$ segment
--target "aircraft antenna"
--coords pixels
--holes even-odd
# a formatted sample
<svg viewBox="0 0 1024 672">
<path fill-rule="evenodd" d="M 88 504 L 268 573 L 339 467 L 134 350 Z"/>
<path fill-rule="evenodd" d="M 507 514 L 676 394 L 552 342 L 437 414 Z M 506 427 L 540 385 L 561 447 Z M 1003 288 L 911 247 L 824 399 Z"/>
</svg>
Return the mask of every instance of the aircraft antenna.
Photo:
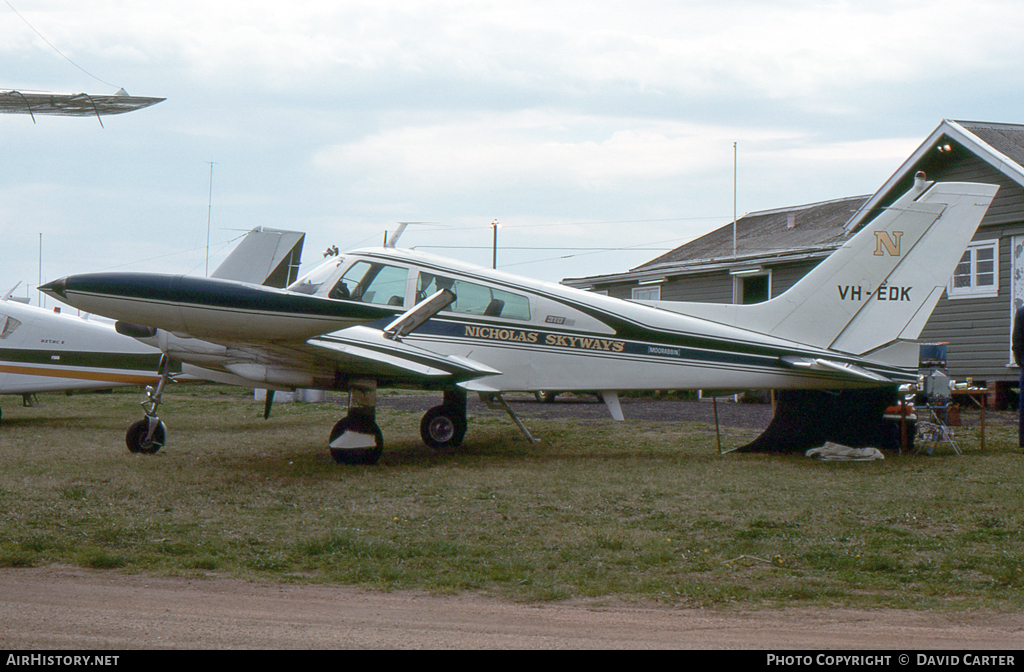
<svg viewBox="0 0 1024 672">
<path fill-rule="evenodd" d="M 399 226 L 393 235 L 389 238 L 385 232 L 385 239 L 384 248 L 394 248 L 396 245 L 398 240 L 404 232 L 410 222 L 399 222 Z"/>
<path fill-rule="evenodd" d="M 215 163 L 211 161 L 206 163 L 208 163 L 210 167 L 209 189 L 208 206 L 208 220 L 207 225 L 206 248 L 205 276 L 209 278 L 209 267 L 210 234 L 212 211 L 212 197 L 213 175 L 213 167 Z"/>
<path fill-rule="evenodd" d="M 384 246 L 386 248 L 395 248 L 398 240 L 409 225 L 419 225 L 442 226 L 436 222 L 398 222 L 399 226 L 393 235 L 389 237 L 385 231 Z"/>
</svg>

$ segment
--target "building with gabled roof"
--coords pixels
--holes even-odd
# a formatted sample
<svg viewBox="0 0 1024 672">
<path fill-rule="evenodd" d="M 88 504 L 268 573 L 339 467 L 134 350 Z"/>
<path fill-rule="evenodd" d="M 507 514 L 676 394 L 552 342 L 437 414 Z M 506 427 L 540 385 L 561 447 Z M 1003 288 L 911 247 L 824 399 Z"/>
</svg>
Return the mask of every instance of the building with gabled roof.
<svg viewBox="0 0 1024 672">
<path fill-rule="evenodd" d="M 1024 304 L 1024 125 L 944 120 L 875 194 L 746 214 L 733 222 L 626 272 L 562 280 L 564 284 L 627 299 L 735 303 L 753 303 L 781 294 L 866 223 L 911 187 L 916 173 L 923 170 L 929 180 L 991 183 L 1001 187 L 922 333 L 921 342 L 946 342 L 948 371 L 953 378 L 971 378 L 988 384 L 996 401 L 1011 386 L 1016 387 L 1019 372 L 1009 351 L 1012 314 Z"/>
</svg>

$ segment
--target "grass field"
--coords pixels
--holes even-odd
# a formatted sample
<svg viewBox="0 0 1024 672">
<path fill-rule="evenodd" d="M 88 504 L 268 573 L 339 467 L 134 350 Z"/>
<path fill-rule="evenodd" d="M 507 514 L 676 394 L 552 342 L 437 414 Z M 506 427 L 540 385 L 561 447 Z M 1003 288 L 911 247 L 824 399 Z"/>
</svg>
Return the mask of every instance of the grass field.
<svg viewBox="0 0 1024 672">
<path fill-rule="evenodd" d="M 232 388 L 182 384 L 168 391 L 160 414 L 169 427 L 168 446 L 154 457 L 127 453 L 123 439 L 128 423 L 141 417 L 139 391 L 40 397 L 46 407 L 20 408 L 18 397 L 5 397 L 0 440 L 0 567 L 70 564 L 101 570 L 204 576 L 221 575 L 273 581 L 342 583 L 378 589 L 418 589 L 446 593 L 469 591 L 526 601 L 590 598 L 653 600 L 681 606 L 737 605 L 746 608 L 810 605 L 964 610 L 969 609 L 1020 610 L 1024 605 L 1024 550 L 1021 506 L 1024 460 L 1016 446 L 1016 426 L 990 413 L 986 451 L 979 451 L 977 430 L 961 429 L 963 457 L 942 446 L 934 455 L 893 455 L 874 463 L 823 463 L 806 458 L 716 453 L 714 427 L 701 423 L 530 420 L 530 427 L 544 442 L 529 446 L 503 413 L 487 412 L 471 419 L 466 443 L 456 455 L 440 455 L 420 444 L 418 412 L 378 411 L 387 444 L 379 466 L 339 468 L 326 453 L 326 434 L 345 410 L 336 404 L 278 404 L 270 421 L 262 420 L 262 405 Z M 753 435 L 726 429 L 724 443 L 735 446 Z"/>
</svg>

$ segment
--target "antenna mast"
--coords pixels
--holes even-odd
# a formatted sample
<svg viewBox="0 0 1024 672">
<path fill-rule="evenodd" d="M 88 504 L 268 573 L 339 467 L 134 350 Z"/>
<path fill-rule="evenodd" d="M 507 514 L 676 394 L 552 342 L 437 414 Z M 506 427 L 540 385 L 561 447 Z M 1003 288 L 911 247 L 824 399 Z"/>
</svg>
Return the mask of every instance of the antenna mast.
<svg viewBox="0 0 1024 672">
<path fill-rule="evenodd" d="M 213 167 L 215 162 L 208 162 L 210 169 L 209 190 L 208 205 L 208 216 L 206 242 L 205 276 L 209 278 L 209 259 L 210 237 L 212 210 L 212 197 L 213 175 Z"/>
<path fill-rule="evenodd" d="M 736 223 L 737 215 L 737 142 L 734 142 L 734 178 L 733 201 L 733 221 L 732 232 L 733 236 L 732 247 L 732 251 L 734 258 L 737 252 L 737 227 Z"/>
</svg>

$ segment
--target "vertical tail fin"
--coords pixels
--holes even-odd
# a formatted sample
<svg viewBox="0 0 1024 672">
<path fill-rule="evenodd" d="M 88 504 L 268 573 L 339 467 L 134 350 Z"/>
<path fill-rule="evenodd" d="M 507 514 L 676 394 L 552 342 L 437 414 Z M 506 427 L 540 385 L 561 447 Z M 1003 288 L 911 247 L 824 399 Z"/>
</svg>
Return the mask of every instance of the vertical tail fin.
<svg viewBox="0 0 1024 672">
<path fill-rule="evenodd" d="M 968 183 L 932 183 L 919 179 L 914 187 L 783 294 L 765 303 L 739 307 L 735 315 L 736 325 L 778 337 L 855 354 L 863 354 L 899 339 L 917 338 L 998 189 L 995 185 Z"/>
<path fill-rule="evenodd" d="M 917 339 L 999 188 L 994 185 L 975 183 L 932 183 L 921 178 L 916 181 L 914 187 L 869 223 L 783 294 L 761 304 L 737 305 L 684 302 L 661 302 L 656 305 L 665 309 L 809 345 L 862 355 L 900 340 Z"/>
</svg>

